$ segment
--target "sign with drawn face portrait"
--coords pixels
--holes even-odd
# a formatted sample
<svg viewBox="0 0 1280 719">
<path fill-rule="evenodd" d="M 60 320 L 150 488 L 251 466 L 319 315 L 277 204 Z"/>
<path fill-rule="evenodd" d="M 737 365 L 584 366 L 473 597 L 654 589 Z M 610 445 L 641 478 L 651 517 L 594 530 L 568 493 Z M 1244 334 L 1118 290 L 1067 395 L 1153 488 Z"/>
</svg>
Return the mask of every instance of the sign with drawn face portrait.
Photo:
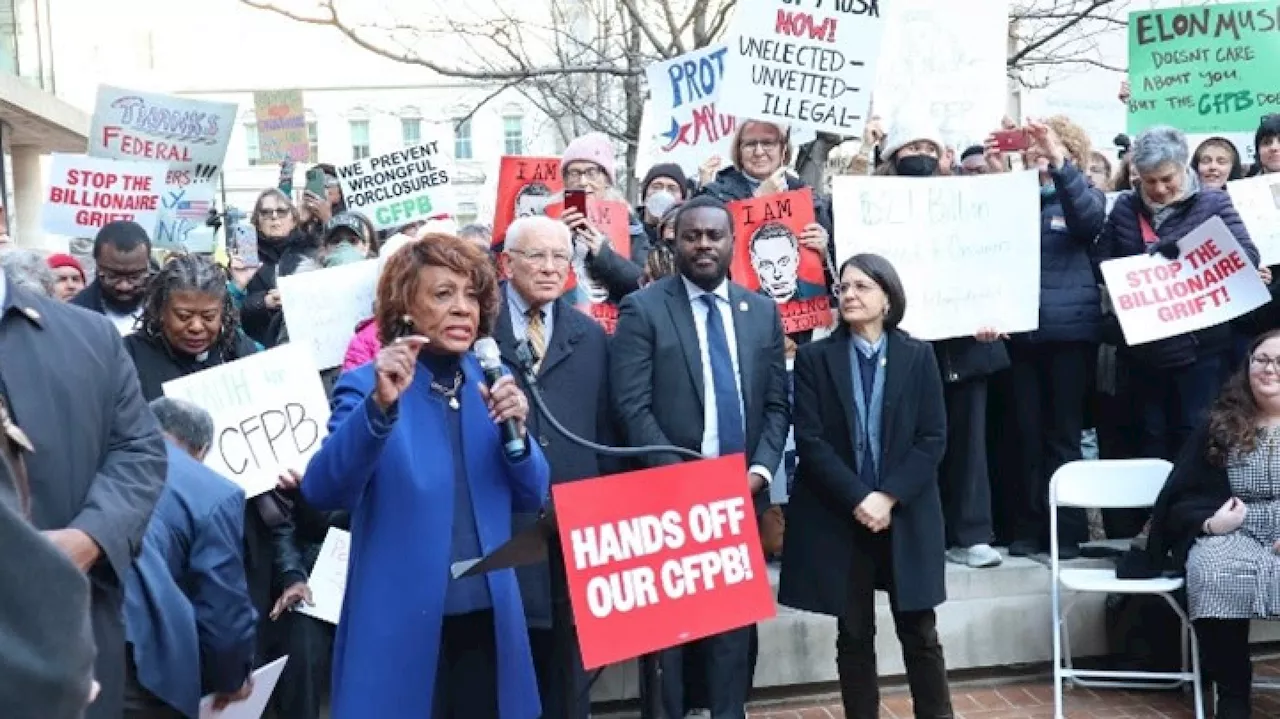
<svg viewBox="0 0 1280 719">
<path fill-rule="evenodd" d="M 733 218 L 735 243 L 731 274 L 735 282 L 772 299 L 779 305 L 785 332 L 791 334 L 829 325 L 831 321 L 830 302 L 824 271 L 825 260 L 820 252 L 804 247 L 799 239 L 805 228 L 816 221 L 812 193 L 808 188 L 730 203 L 728 207 Z"/>
<path fill-rule="evenodd" d="M 493 231 L 493 243 L 497 245 L 503 241 L 507 228 L 517 218 L 543 213 L 554 196 L 562 191 L 563 185 L 560 173 L 560 159 L 552 157 L 503 156 L 500 162 Z"/>
<path fill-rule="evenodd" d="M 567 282 L 565 295 L 571 303 L 591 316 L 611 334 L 615 328 L 618 316 L 618 305 L 611 301 L 608 288 L 600 279 L 592 275 L 587 261 L 588 247 L 581 238 L 575 237 L 570 276 Z M 630 209 L 624 202 L 599 200 L 588 198 L 587 220 L 604 235 L 613 252 L 623 257 L 631 257 L 630 229 Z M 557 219 L 564 213 L 563 201 L 558 200 L 554 203 L 546 206 L 546 215 Z"/>
</svg>

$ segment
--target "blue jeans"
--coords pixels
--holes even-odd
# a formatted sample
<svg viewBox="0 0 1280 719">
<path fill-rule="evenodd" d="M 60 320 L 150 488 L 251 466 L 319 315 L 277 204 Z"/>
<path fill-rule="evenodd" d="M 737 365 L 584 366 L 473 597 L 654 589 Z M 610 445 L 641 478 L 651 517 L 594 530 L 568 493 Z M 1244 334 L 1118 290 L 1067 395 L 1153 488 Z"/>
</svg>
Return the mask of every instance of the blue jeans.
<svg viewBox="0 0 1280 719">
<path fill-rule="evenodd" d="M 1139 456 L 1165 459 L 1173 461 L 1190 435 L 1205 418 L 1222 385 L 1227 358 L 1224 352 L 1198 358 L 1193 364 L 1177 368 L 1160 369 L 1135 365 L 1131 376 L 1139 429 Z"/>
</svg>

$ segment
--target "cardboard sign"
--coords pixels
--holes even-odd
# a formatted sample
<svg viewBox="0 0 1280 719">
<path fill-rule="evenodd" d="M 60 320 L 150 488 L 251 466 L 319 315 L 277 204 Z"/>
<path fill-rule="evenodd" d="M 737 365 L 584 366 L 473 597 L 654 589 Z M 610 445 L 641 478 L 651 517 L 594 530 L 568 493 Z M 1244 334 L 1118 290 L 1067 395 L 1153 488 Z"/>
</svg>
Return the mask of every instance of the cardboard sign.
<svg viewBox="0 0 1280 719">
<path fill-rule="evenodd" d="M 875 113 L 891 121 L 930 117 L 945 143 L 960 150 L 970 144 L 979 143 L 999 125 L 1007 106 L 1006 46 L 1008 41 L 1009 0 L 971 0 L 961 3 L 947 3 L 934 0 L 895 0 L 884 5 L 886 27 L 875 89 Z"/>
<path fill-rule="evenodd" d="M 619 314 L 617 305 L 611 301 L 607 285 L 593 277 L 586 265 L 587 246 L 575 237 L 573 257 L 565 294 L 576 307 L 591 316 L 610 334 L 615 330 Z M 630 209 L 624 202 L 598 200 L 588 197 L 587 216 L 592 225 L 605 235 L 614 252 L 624 258 L 630 259 L 631 253 L 630 228 Z M 546 207 L 547 216 L 558 219 L 563 212 L 563 203 L 558 201 Z"/>
<path fill-rule="evenodd" d="M 167 171 L 164 163 L 109 160 L 80 155 L 54 153 L 51 164 L 50 183 L 42 209 L 42 229 L 51 234 L 75 237 L 94 237 L 102 226 L 114 221 L 132 221 L 149 230 L 155 226 L 159 212 L 160 198 Z"/>
<path fill-rule="evenodd" d="M 494 246 L 503 243 L 508 226 L 517 218 L 543 213 L 553 197 L 564 191 L 560 172 L 561 158 L 540 157 L 503 156 L 500 161 L 492 239 Z"/>
<path fill-rule="evenodd" d="M 1099 265 L 1127 343 L 1131 346 L 1175 336 L 1221 324 L 1246 313 L 1269 301 L 1270 296 L 1258 273 L 1221 218 L 1215 216 L 1178 241 L 1179 259 L 1169 261 L 1160 255 L 1139 255 L 1106 261 Z"/>
<path fill-rule="evenodd" d="M 1196 6 L 1132 12 L 1129 17 L 1129 73 L 1131 96 L 1129 103 L 1128 130 L 1131 135 L 1157 124 L 1173 125 L 1188 133 L 1254 132 L 1260 116 L 1280 111 L 1280 90 L 1274 82 L 1276 68 L 1280 66 L 1280 22 L 1274 3 L 1256 2 Z"/>
<path fill-rule="evenodd" d="M 182 188 L 192 183 L 213 182 L 223 164 L 236 116 L 237 106 L 232 103 L 215 102 L 121 89 L 104 85 L 99 88 L 90 133 L 88 151 L 89 156 L 131 160 L 146 160 L 167 163 L 170 171 L 166 184 Z"/>
<path fill-rule="evenodd" d="M 250 696 L 243 701 L 230 704 L 221 710 L 213 710 L 215 695 L 211 694 L 202 698 L 199 707 L 199 719 L 260 719 L 264 713 L 289 657 L 284 656 L 255 670 L 252 675 L 253 687 Z"/>
<path fill-rule="evenodd" d="M 727 45 L 718 43 L 663 61 L 649 64 L 645 69 L 650 95 L 644 111 L 652 117 L 646 125 L 654 136 L 651 148 L 653 164 L 674 163 L 681 165 L 686 173 L 696 176 L 699 166 L 710 157 L 719 156 L 728 164 L 737 123 L 735 117 L 718 110 L 717 106 L 729 49 Z"/>
<path fill-rule="evenodd" d="M 1250 238 L 1259 250 L 1263 267 L 1280 263 L 1280 174 L 1271 173 L 1227 183 L 1226 188 L 1249 233 Z"/>
<path fill-rule="evenodd" d="M 337 626 L 340 618 L 348 572 L 350 544 L 350 532 L 330 526 L 327 533 L 309 578 L 308 584 L 312 591 L 313 603 L 309 605 L 304 602 L 298 605 L 296 611 Z"/>
<path fill-rule="evenodd" d="M 741 119 L 757 119 L 844 136 L 862 135 L 884 27 L 876 0 L 739 0 L 729 32 L 723 88 L 720 97 L 720 109 Z"/>
<path fill-rule="evenodd" d="M 452 161 L 438 150 L 438 142 L 432 141 L 381 155 L 371 157 L 337 168 L 338 177 L 348 209 L 361 212 L 371 219 L 378 230 L 398 228 L 410 223 L 455 214 L 455 194 Z"/>
<path fill-rule="evenodd" d="M 207 182 L 183 187 L 166 186 L 161 196 L 161 209 L 152 237 L 154 246 L 161 248 L 182 248 L 189 252 L 212 252 L 215 240 L 215 230 L 207 224 L 209 212 L 215 205 L 215 186 Z"/>
<path fill-rule="evenodd" d="M 278 281 L 285 321 L 289 330 L 290 344 L 307 348 L 317 368 L 323 370 L 341 365 L 356 326 L 361 321 L 372 316 L 378 272 L 378 260 L 372 259 L 347 265 L 281 277 Z"/>
<path fill-rule="evenodd" d="M 309 158 L 309 139 L 302 92 L 297 90 L 254 91 L 254 106 L 258 132 L 259 152 L 264 161 L 279 162 L 287 157 L 299 162 L 306 162 Z"/>
<path fill-rule="evenodd" d="M 784 332 L 791 334 L 829 325 L 831 320 L 830 294 L 827 289 L 822 254 L 801 245 L 799 238 L 807 226 L 815 222 L 812 190 L 805 189 L 728 203 L 734 222 L 734 253 L 730 271 L 733 281 L 776 301 L 782 317 Z"/>
<path fill-rule="evenodd" d="M 837 266 L 857 253 L 874 253 L 889 259 L 901 278 L 908 301 L 902 328 L 919 339 L 932 340 L 972 336 L 984 326 L 1008 333 L 1034 330 L 1038 327 L 1041 259 L 1039 183 L 1036 171 L 975 176 L 925 178 L 837 176 L 833 182 Z"/>
<path fill-rule="evenodd" d="M 762 552 L 742 454 L 552 486 L 552 491 L 565 558 L 571 600 L 585 667 L 591 669 L 749 625 L 775 616 L 775 604 Z"/>
<path fill-rule="evenodd" d="M 274 489 L 280 472 L 287 470 L 302 472 L 311 456 L 319 449 L 329 418 L 329 406 L 319 375 L 306 348 L 291 343 L 227 364 L 218 366 L 165 383 L 163 387 L 166 396 L 187 400 L 211 413 L 215 427 L 215 442 L 205 461 L 206 465 L 240 485 L 249 498 Z"/>
</svg>

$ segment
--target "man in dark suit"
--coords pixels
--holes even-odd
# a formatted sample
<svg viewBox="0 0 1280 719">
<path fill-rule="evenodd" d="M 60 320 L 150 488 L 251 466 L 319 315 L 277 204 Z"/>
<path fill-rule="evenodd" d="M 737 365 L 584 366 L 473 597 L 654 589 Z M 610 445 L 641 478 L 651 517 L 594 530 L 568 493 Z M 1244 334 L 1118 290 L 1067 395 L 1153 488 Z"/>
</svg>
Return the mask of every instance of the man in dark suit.
<svg viewBox="0 0 1280 719">
<path fill-rule="evenodd" d="M 142 312 L 147 283 L 152 274 L 150 260 L 151 242 L 144 227 L 130 221 L 116 221 L 103 226 L 94 240 L 93 251 L 97 277 L 91 284 L 69 301 L 73 304 L 104 315 L 117 327 L 121 335 L 130 334 Z"/>
<path fill-rule="evenodd" d="M 713 457 L 742 453 L 748 460 L 747 480 L 759 510 L 768 505 L 768 485 L 782 458 L 790 421 L 782 323 L 774 302 L 726 280 L 733 252 L 732 220 L 725 206 L 713 197 L 698 197 L 682 206 L 675 219 L 675 260 L 679 274 L 658 281 L 624 300 L 609 357 L 614 412 L 629 446 L 676 445 Z M 744 628 L 701 640 L 713 719 L 742 719 L 751 683 L 749 655 L 752 628 Z M 683 647 L 663 652 L 663 702 L 668 716 L 683 716 Z M 675 464 L 682 460 L 671 454 L 652 454 L 642 461 L 648 467 Z"/>
<path fill-rule="evenodd" d="M 125 669 L 125 645 L 122 612 L 123 585 L 138 551 L 152 511 L 164 484 L 167 461 L 164 441 L 153 416 L 143 400 L 136 375 L 118 333 L 106 319 L 49 298 L 37 296 L 0 280 L 0 396 L 6 396 L 15 422 L 21 426 L 34 449 L 25 456 L 30 481 L 32 522 L 88 576 L 91 585 L 92 621 L 97 649 L 96 676 L 103 690 L 86 714 L 91 719 L 119 719 L 122 710 Z"/>
<path fill-rule="evenodd" d="M 612 442 L 606 369 L 608 365 L 607 337 L 601 327 L 562 297 L 572 256 L 571 232 L 564 224 L 541 215 L 518 218 L 506 231 L 504 257 L 510 279 L 504 288 L 500 313 L 493 333 L 505 362 L 520 376 L 516 353 L 518 342 L 527 340 L 535 354 L 538 385 L 551 413 L 571 432 L 584 439 L 604 444 Z M 586 719 L 589 713 L 588 689 L 574 628 L 560 547 L 553 541 L 548 562 L 519 568 L 518 573 L 545 718 Z M 552 484 L 599 477 L 612 467 L 591 450 L 576 445 L 555 430 L 537 413 L 530 413 L 527 431 L 538 441 L 549 464 Z M 513 517 L 517 533 L 537 520 L 534 514 Z"/>
</svg>

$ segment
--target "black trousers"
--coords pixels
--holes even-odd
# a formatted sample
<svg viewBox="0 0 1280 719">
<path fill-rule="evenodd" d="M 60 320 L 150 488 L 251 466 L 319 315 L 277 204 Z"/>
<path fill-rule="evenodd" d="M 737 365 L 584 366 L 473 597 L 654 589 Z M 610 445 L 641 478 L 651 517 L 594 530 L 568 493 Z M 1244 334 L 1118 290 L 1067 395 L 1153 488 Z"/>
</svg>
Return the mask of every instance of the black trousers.
<svg viewBox="0 0 1280 719">
<path fill-rule="evenodd" d="M 751 682 L 748 657 L 751 639 L 751 627 L 739 629 L 705 638 L 684 646 L 676 647 L 661 652 L 659 659 L 664 679 L 662 683 L 663 711 L 667 717 L 683 717 L 685 713 L 684 668 L 687 657 L 685 651 L 687 646 L 696 645 L 701 654 L 701 672 L 706 679 L 707 703 L 713 719 L 745 719 L 745 705 Z"/>
<path fill-rule="evenodd" d="M 551 628 L 529 628 L 529 634 L 531 651 L 537 678 L 542 707 L 542 716 L 546 719 L 588 719 L 590 706 L 589 685 L 583 665 L 565 576 L 563 550 L 557 540 L 548 545 L 551 601 Z"/>
<path fill-rule="evenodd" d="M 137 669 L 133 657 L 132 645 L 127 645 L 126 670 L 126 681 L 124 689 L 124 719 L 183 719 L 183 714 L 161 700 L 140 684 L 137 678 Z"/>
<path fill-rule="evenodd" d="M 320 719 L 324 696 L 329 691 L 332 647 L 335 630 L 333 626 L 298 612 L 286 611 L 274 623 L 268 620 L 260 625 L 260 631 L 267 635 L 269 649 L 265 656 L 270 657 L 264 664 L 283 656 L 289 657 L 270 703 L 278 719 Z"/>
<path fill-rule="evenodd" d="M 917 611 L 898 611 L 893 576 L 891 530 L 875 535 L 859 525 L 856 530 L 854 551 L 848 578 L 849 595 L 845 615 L 838 620 L 837 647 L 837 668 L 845 716 L 851 719 L 879 719 L 880 697 L 875 649 L 876 621 L 875 591 L 878 586 L 888 591 L 896 631 L 902 650 L 915 716 L 920 719 L 945 719 L 953 716 L 946 673 L 944 653 L 936 630 L 936 616 L 932 609 Z"/>
<path fill-rule="evenodd" d="M 1245 619 L 1201 619 L 1194 622 L 1201 651 L 1201 666 L 1205 677 L 1217 686 L 1218 707 L 1216 716 L 1220 719 L 1244 719 L 1250 716 L 1252 672 L 1249 643 L 1250 620 Z"/>
<path fill-rule="evenodd" d="M 1019 478 L 1012 486 L 1017 495 L 1015 502 L 1015 538 L 1047 546 L 1050 525 L 1049 506 L 1049 490 L 1051 477 L 1063 464 L 1081 459 L 1081 438 L 1089 374 L 1088 363 L 1096 357 L 1096 347 L 1086 343 L 1011 343 L 1010 350 L 1020 451 Z M 1059 513 L 1059 541 L 1076 545 L 1088 539 L 1088 527 L 1085 511 L 1071 508 Z"/>
<path fill-rule="evenodd" d="M 968 547 L 989 542 L 993 540 L 991 487 L 988 468 L 986 425 L 988 382 L 986 376 L 944 385 L 944 396 L 947 415 L 947 446 L 941 467 L 940 487 L 946 526 L 946 539 L 948 546 Z"/>
<path fill-rule="evenodd" d="M 492 609 L 460 615 L 445 616 L 441 627 L 440 650 L 433 696 L 433 708 L 432 719 L 499 719 L 496 635 L 494 625 L 495 618 Z"/>
</svg>

